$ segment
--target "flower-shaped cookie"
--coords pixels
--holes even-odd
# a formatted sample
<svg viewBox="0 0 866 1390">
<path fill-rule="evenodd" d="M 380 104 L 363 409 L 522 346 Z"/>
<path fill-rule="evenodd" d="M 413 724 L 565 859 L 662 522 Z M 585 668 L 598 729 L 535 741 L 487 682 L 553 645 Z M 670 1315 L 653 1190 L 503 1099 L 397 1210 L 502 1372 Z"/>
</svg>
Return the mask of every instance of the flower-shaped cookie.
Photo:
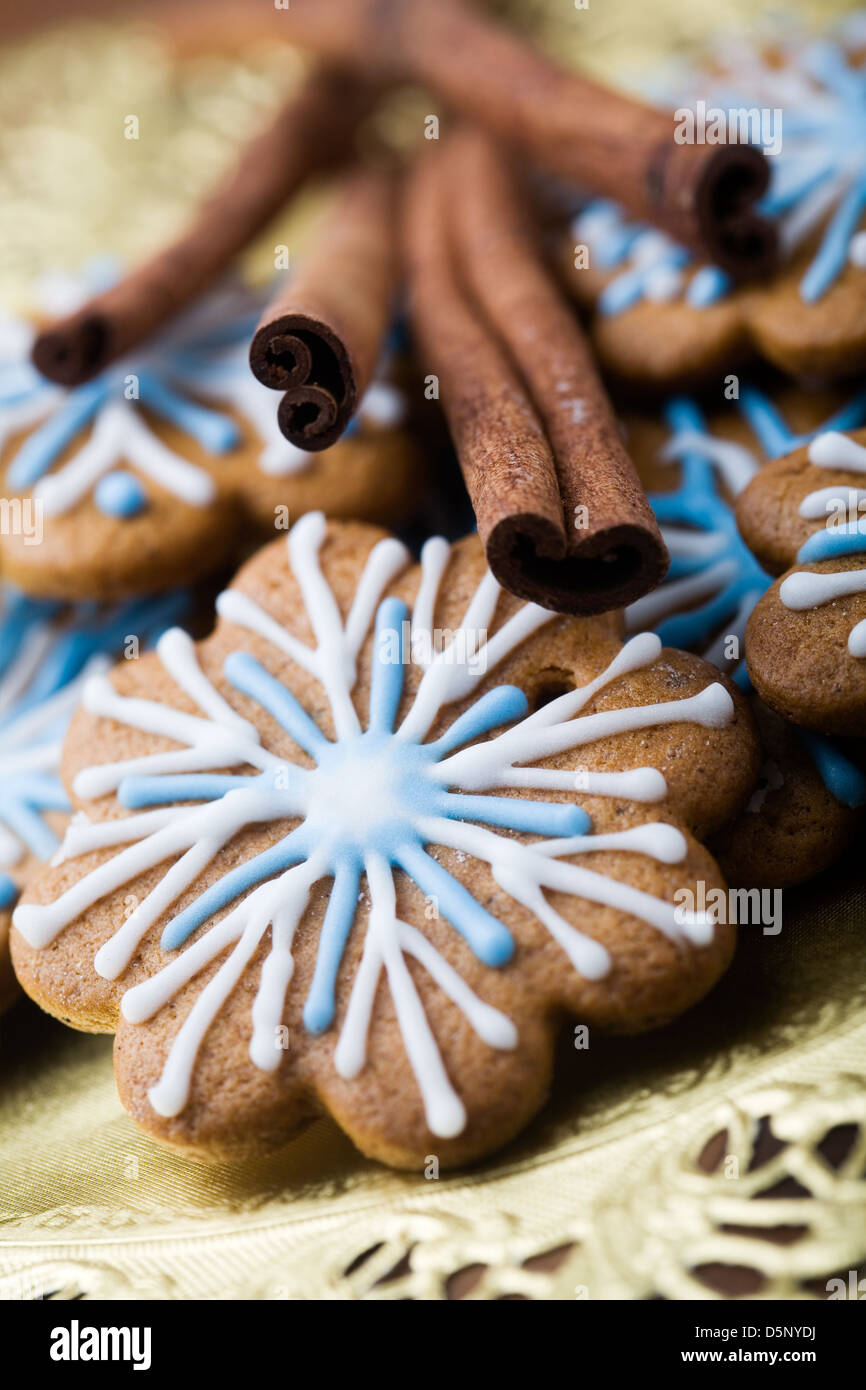
<svg viewBox="0 0 866 1390">
<path fill-rule="evenodd" d="M 285 1142 L 312 1116 L 328 1110 L 364 1152 L 398 1165 L 419 1165 L 431 1151 L 450 1164 L 486 1153 L 518 1131 L 541 1104 L 549 1082 L 556 1023 L 568 1013 L 599 1029 L 635 1032 L 669 1020 L 704 994 L 731 959 L 734 929 L 701 913 L 698 885 L 721 886 L 718 869 L 698 840 L 733 815 L 749 794 L 759 764 L 755 734 L 741 695 L 710 667 L 644 633 L 623 646 L 613 617 L 573 620 L 509 597 L 486 570 L 479 542 L 429 541 L 415 566 L 400 543 L 365 525 L 330 523 L 313 513 L 251 560 L 219 600 L 216 632 L 196 647 L 179 631 L 166 634 L 152 657 L 89 683 L 66 745 L 65 776 L 78 808 L 60 855 L 14 913 L 13 954 L 23 987 L 46 1008 L 82 1028 L 117 1032 L 115 1059 L 120 1095 L 131 1114 L 158 1139 L 210 1154 Z M 674 895 L 691 889 L 693 912 Z"/>
<path fill-rule="evenodd" d="M 706 418 L 695 400 L 682 397 L 667 403 L 662 421 L 634 415 L 627 420 L 628 446 L 649 493 L 673 562 L 666 583 L 627 610 L 627 629 L 654 627 L 664 641 L 696 651 L 728 673 L 745 690 L 750 686 L 745 664 L 745 629 L 752 610 L 773 581 L 741 537 L 735 514 L 736 500 L 759 474 L 764 461 L 800 448 L 825 431 L 848 428 L 866 419 L 866 392 L 850 396 L 792 388 L 774 397 L 742 384 L 737 403 Z M 765 754 L 760 784 L 740 820 L 711 845 L 733 882 L 777 887 L 799 882 L 817 873 L 840 854 L 858 827 L 866 799 L 866 776 L 839 742 L 792 727 L 752 696 Z"/>
<path fill-rule="evenodd" d="M 866 479 L 866 430 L 829 430 L 770 464 L 753 481 L 738 500 L 737 519 L 744 538 L 767 570 L 781 575 L 757 605 L 746 627 L 746 656 L 749 675 L 765 701 L 787 719 L 810 730 L 859 736 L 866 735 Z"/>
<path fill-rule="evenodd" d="M 71 808 L 59 775 L 62 741 L 85 680 L 97 670 L 107 670 L 127 644 L 151 641 L 183 615 L 189 602 L 183 593 L 101 609 L 89 604 L 75 608 L 38 602 L 7 588 L 0 591 L 0 1010 L 17 995 L 8 948 L 11 911 L 21 889 L 58 848 Z"/>
<path fill-rule="evenodd" d="M 705 70 L 694 73 L 678 91 L 677 101 L 684 91 L 707 110 L 774 116 L 778 146 L 770 155 L 771 185 L 761 210 L 778 224 L 783 265 L 766 285 L 735 287 L 718 267 L 697 264 L 687 250 L 653 229 L 628 221 L 616 204 L 596 201 L 577 216 L 563 244 L 562 263 L 567 282 L 578 301 L 594 309 L 593 337 L 601 362 L 622 378 L 646 387 L 682 388 L 734 367 L 756 351 L 793 375 L 829 378 L 851 376 L 866 363 L 866 65 L 861 33 L 815 41 L 801 36 L 765 52 L 740 45 L 728 52 L 722 44 Z M 576 250 L 588 247 L 589 265 Z"/>
<path fill-rule="evenodd" d="M 46 382 L 29 362 L 34 326 L 15 320 L 0 321 L 0 462 L 4 492 L 13 522 L 0 533 L 0 570 L 21 588 L 40 597 L 105 598 L 161 591 L 213 570 L 230 555 L 244 530 L 271 533 L 309 509 L 325 507 L 331 515 L 368 518 L 388 522 L 402 520 L 418 502 L 417 459 L 402 424 L 405 402 L 396 387 L 382 380 L 372 385 L 346 435 L 335 447 L 316 456 L 293 446 L 279 432 L 273 394 L 254 379 L 248 365 L 248 345 L 260 308 L 252 293 L 230 287 L 210 295 L 139 351 L 69 392 Z M 69 308 L 68 285 L 61 301 Z"/>
</svg>

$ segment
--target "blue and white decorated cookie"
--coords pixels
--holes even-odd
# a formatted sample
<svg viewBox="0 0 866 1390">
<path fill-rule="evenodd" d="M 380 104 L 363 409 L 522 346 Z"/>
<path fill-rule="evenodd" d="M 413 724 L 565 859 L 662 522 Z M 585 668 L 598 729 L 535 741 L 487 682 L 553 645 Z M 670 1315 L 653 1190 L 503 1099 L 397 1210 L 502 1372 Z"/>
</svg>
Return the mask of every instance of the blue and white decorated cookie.
<svg viewBox="0 0 866 1390">
<path fill-rule="evenodd" d="M 429 540 L 416 564 L 398 541 L 366 525 L 330 523 L 312 513 L 250 561 L 217 603 L 218 627 L 201 644 L 170 630 L 146 660 L 88 680 L 65 760 L 67 788 L 77 810 L 59 853 L 15 912 L 14 956 L 23 986 L 42 1006 L 84 1028 L 116 1032 L 115 1061 L 121 1098 L 138 1123 L 164 1141 L 211 1154 L 281 1144 L 317 1114 L 329 1111 L 363 1151 L 395 1165 L 422 1167 L 427 1154 L 455 1164 L 491 1151 L 521 1129 L 546 1096 L 558 1019 L 565 1013 L 599 1029 L 635 1032 L 671 1018 L 703 995 L 731 959 L 733 928 L 695 905 L 696 884 L 722 885 L 717 867 L 700 842 L 745 804 L 758 771 L 758 746 L 745 700 L 714 668 L 643 633 L 621 642 L 617 618 L 567 619 L 504 594 L 485 567 L 480 542 Z"/>
<path fill-rule="evenodd" d="M 135 602 L 103 609 L 91 605 L 69 606 L 36 602 L 7 587 L 0 591 L 0 1007 L 15 995 L 7 947 L 9 916 L 22 887 L 58 849 L 72 809 L 60 777 L 61 749 L 69 722 L 87 678 L 107 670 L 124 651 L 131 657 L 185 614 L 189 601 L 181 594 L 163 600 Z"/>
<path fill-rule="evenodd" d="M 627 610 L 629 630 L 652 626 L 665 641 L 702 653 L 746 690 L 752 688 L 753 640 L 749 635 L 753 611 L 759 610 L 794 541 L 781 542 L 784 529 L 780 487 L 787 490 L 805 455 L 825 456 L 829 441 L 850 437 L 845 432 L 866 421 L 866 391 L 809 393 L 793 387 L 775 397 L 742 383 L 737 400 L 709 415 L 693 398 L 677 397 L 666 405 L 659 420 L 634 416 L 627 422 L 628 446 L 645 483 L 672 560 L 666 583 Z M 780 887 L 809 878 L 836 858 L 860 824 L 866 799 L 866 759 L 858 748 L 824 736 L 828 725 L 814 721 L 809 729 L 792 727 L 754 696 L 753 703 L 765 751 L 760 785 L 738 824 L 713 845 L 733 882 Z M 825 504 L 839 493 L 840 475 L 813 475 L 801 490 L 815 530 L 828 515 Z"/>
<path fill-rule="evenodd" d="M 746 629 L 746 654 L 749 676 L 767 703 L 786 718 L 808 730 L 866 737 L 866 429 L 828 429 L 820 432 L 787 455 L 774 461 L 754 479 L 739 501 L 737 512 L 741 532 L 770 573 L 781 575 L 756 606 Z"/>
<path fill-rule="evenodd" d="M 77 388 L 66 390 L 45 381 L 29 361 L 35 325 L 10 318 L 0 319 L 0 460 L 6 509 L 0 534 L 0 566 L 19 588 L 39 597 L 108 599 L 168 589 L 214 570 L 235 551 L 247 531 L 268 534 L 312 507 L 394 523 L 405 520 L 419 500 L 417 461 L 402 425 L 405 405 L 400 390 L 385 378 L 373 384 L 345 438 L 320 457 L 291 446 L 278 429 L 273 394 L 255 380 L 248 366 L 248 346 L 261 306 L 250 292 L 231 286 L 217 290 L 131 355 Z M 80 282 L 57 276 L 40 287 L 40 305 L 47 314 L 68 310 L 106 277 L 99 266 Z"/>
<path fill-rule="evenodd" d="M 693 137 L 715 140 L 717 112 L 725 116 L 718 129 L 733 129 L 766 148 L 772 177 L 761 211 L 776 223 L 781 251 L 781 268 L 768 284 L 737 288 L 717 266 L 698 264 L 686 249 L 653 228 L 633 223 L 615 203 L 594 201 L 577 214 L 565 240 L 564 261 L 567 282 L 578 300 L 595 308 L 593 335 L 600 358 L 608 368 L 629 381 L 666 388 L 690 386 L 720 370 L 730 370 L 755 350 L 791 374 L 828 379 L 847 377 L 866 366 L 866 70 L 863 16 L 858 16 L 834 32 L 817 38 L 786 32 L 763 52 L 743 42 L 720 42 L 705 69 L 676 75 L 661 98 L 693 118 Z"/>
</svg>

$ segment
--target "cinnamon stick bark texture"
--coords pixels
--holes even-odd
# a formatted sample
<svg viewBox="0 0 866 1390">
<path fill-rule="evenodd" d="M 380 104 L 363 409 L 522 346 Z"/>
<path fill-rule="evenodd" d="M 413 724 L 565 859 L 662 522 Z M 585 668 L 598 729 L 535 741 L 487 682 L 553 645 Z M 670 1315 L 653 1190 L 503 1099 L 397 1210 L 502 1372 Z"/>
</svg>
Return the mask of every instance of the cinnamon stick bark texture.
<svg viewBox="0 0 866 1390">
<path fill-rule="evenodd" d="M 647 220 L 740 279 L 762 277 L 773 265 L 776 249 L 774 228 L 753 207 L 768 185 L 769 168 L 762 151 L 750 146 L 676 144 L 672 116 L 560 67 L 493 20 L 457 0 L 294 0 L 283 16 L 285 37 L 335 58 L 377 71 L 382 77 L 407 77 L 431 87 L 448 105 L 525 151 L 544 167 L 572 183 L 622 203 L 638 220 Z"/>
<path fill-rule="evenodd" d="M 398 259 L 396 231 L 396 174 L 378 168 L 361 168 L 347 176 L 342 193 L 299 271 L 267 309 L 251 343 L 250 360 L 252 371 L 263 384 L 284 392 L 277 414 L 282 433 L 296 446 L 317 451 L 332 445 L 345 430 L 374 372 L 388 325 Z"/>
<path fill-rule="evenodd" d="M 667 570 L 668 555 L 579 327 L 561 301 L 525 222 L 519 190 L 498 150 L 485 136 L 467 131 L 454 136 L 441 150 L 419 158 L 407 191 L 404 221 L 404 251 L 408 274 L 410 310 L 425 363 L 436 376 L 491 570 L 509 591 L 558 611 L 588 615 L 624 606 L 657 585 Z"/>
<path fill-rule="evenodd" d="M 183 235 L 106 292 L 96 296 L 71 315 L 51 325 L 36 337 L 32 354 L 34 364 L 43 375 L 65 387 L 81 384 L 145 339 L 199 295 L 238 254 L 312 173 L 343 160 L 350 153 L 356 124 L 372 105 L 374 91 L 364 79 L 337 67 L 323 67 L 309 75 L 298 93 L 283 106 L 272 123 L 245 148 L 232 175 L 205 201 Z"/>
</svg>

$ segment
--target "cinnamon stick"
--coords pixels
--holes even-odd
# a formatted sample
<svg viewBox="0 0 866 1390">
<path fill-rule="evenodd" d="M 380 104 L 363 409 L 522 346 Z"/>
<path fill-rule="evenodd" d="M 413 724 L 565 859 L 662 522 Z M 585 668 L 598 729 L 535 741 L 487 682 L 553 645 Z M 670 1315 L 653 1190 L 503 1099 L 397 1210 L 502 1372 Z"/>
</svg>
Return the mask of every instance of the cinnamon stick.
<svg viewBox="0 0 866 1390">
<path fill-rule="evenodd" d="M 427 364 L 439 380 L 441 395 L 492 573 L 509 591 L 554 610 L 586 615 L 624 606 L 657 585 L 668 567 L 667 552 L 582 335 L 545 268 L 522 210 L 521 195 L 498 149 L 481 133 L 467 131 L 456 134 L 439 151 L 420 158 L 410 180 L 404 216 L 404 246 L 412 321 Z"/>
<path fill-rule="evenodd" d="M 558 176 L 623 204 L 636 219 L 649 221 L 739 279 L 762 277 L 774 263 L 776 244 L 772 225 L 756 214 L 754 204 L 767 187 L 770 169 L 762 152 L 748 145 L 676 144 L 671 115 L 564 69 L 494 21 L 459 0 L 294 0 L 282 16 L 286 38 L 385 77 L 406 77 L 431 87 L 447 104 L 512 143 Z"/>
<path fill-rule="evenodd" d="M 66 387 L 81 384 L 145 339 L 200 294 L 278 211 L 309 175 L 348 156 L 355 125 L 372 104 L 373 90 L 365 80 L 339 67 L 323 67 L 309 75 L 298 93 L 285 103 L 269 126 L 244 149 L 231 176 L 206 200 L 181 236 L 107 291 L 94 297 L 77 311 L 45 328 L 36 338 L 32 353 L 33 363 L 44 376 Z"/>
<path fill-rule="evenodd" d="M 396 268 L 396 180 L 393 172 L 367 166 L 347 175 L 341 194 L 299 272 L 267 308 L 252 340 L 249 363 L 258 380 L 284 394 L 277 413 L 281 432 L 295 445 L 313 451 L 329 447 L 343 433 L 372 377 L 388 325 Z"/>
</svg>

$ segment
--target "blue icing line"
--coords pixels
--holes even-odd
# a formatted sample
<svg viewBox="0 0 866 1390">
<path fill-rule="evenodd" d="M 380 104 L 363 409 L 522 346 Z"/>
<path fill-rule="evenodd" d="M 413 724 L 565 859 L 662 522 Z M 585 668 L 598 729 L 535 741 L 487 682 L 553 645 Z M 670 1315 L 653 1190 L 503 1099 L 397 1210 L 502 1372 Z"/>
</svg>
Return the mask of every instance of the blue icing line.
<svg viewBox="0 0 866 1390">
<path fill-rule="evenodd" d="M 175 802 L 204 800 L 209 801 L 217 800 L 230 791 L 246 785 L 252 785 L 259 780 L 257 776 L 206 774 L 191 774 L 125 777 L 118 788 L 118 799 L 123 806 L 129 809 L 140 809 Z"/>
<path fill-rule="evenodd" d="M 16 592 L 10 592 L 6 605 L 0 616 L 0 676 L 6 672 L 32 629 L 42 623 L 49 621 L 58 609 L 59 605 L 53 602 L 38 601 Z"/>
<path fill-rule="evenodd" d="M 807 46 L 804 55 L 804 65 L 810 74 L 844 99 L 862 105 L 864 93 L 864 82 L 862 73 L 849 65 L 846 55 L 840 47 L 827 39 L 818 39 Z"/>
<path fill-rule="evenodd" d="M 860 522 L 855 522 L 840 526 L 829 526 L 811 535 L 798 551 L 797 560 L 802 563 L 807 563 L 864 553 L 866 549 L 866 519 Z"/>
<path fill-rule="evenodd" d="M 56 413 L 43 422 L 22 444 L 8 470 L 8 481 L 14 488 L 23 489 L 31 486 L 45 474 L 59 455 L 89 422 L 109 397 L 112 388 L 108 377 L 101 376 L 70 393 Z"/>
<path fill-rule="evenodd" d="M 801 439 L 792 432 L 779 411 L 765 394 L 747 386 L 740 390 L 739 407 L 757 438 L 766 457 L 772 459 L 791 451 L 801 443 Z"/>
<path fill-rule="evenodd" d="M 0 911 L 4 911 L 12 907 L 18 898 L 19 890 L 13 879 L 9 875 L 4 872 L 0 871 Z"/>
<path fill-rule="evenodd" d="M 330 1028 L 334 1018 L 336 983 L 343 954 L 356 914 L 360 886 L 361 864 L 348 853 L 342 856 L 334 871 L 333 884 L 321 930 L 313 977 L 304 1007 L 303 1018 L 306 1029 L 315 1036 Z"/>
<path fill-rule="evenodd" d="M 157 336 L 142 354 L 140 369 L 135 358 L 119 367 L 115 365 L 91 382 L 45 400 L 50 413 L 24 440 L 8 469 L 9 484 L 18 491 L 31 487 L 57 463 L 63 452 L 88 425 L 93 424 L 104 406 L 114 397 L 142 404 L 164 419 L 176 424 L 212 454 L 221 455 L 238 445 L 242 431 L 229 412 L 211 409 L 184 395 L 200 384 L 204 393 L 224 383 L 229 390 L 232 378 L 247 375 L 245 355 L 239 352 L 232 361 L 226 361 L 226 353 L 247 343 L 258 316 L 245 307 L 241 313 L 229 302 L 222 322 L 196 327 L 194 314 L 188 323 L 182 319 L 162 336 Z M 26 359 L 0 363 L 0 410 L 39 398 L 55 388 L 40 376 Z M 146 502 L 142 485 L 110 475 L 99 480 L 94 487 L 94 503 L 107 515 L 128 519 L 139 514 Z M 99 289 L 118 278 L 115 263 L 89 265 L 85 287 Z M 129 399 L 124 386 L 127 376 L 138 380 L 138 396 Z"/>
<path fill-rule="evenodd" d="M 176 620 L 188 604 L 188 597 L 182 592 L 157 600 L 139 600 L 105 610 L 94 604 L 82 604 L 72 609 L 68 620 L 60 604 L 36 602 L 10 590 L 0 618 L 0 674 L 6 673 L 29 635 L 59 618 L 55 641 L 18 700 L 0 721 L 6 746 L 14 748 L 16 727 L 26 716 L 77 678 L 94 654 L 117 655 L 121 642 L 132 631 L 145 641 L 160 633 L 167 624 Z M 4 777 L 0 802 L 0 818 L 31 852 L 43 860 L 51 857 L 58 845 L 58 838 L 43 817 L 46 812 L 72 810 L 58 775 L 44 771 L 20 771 Z M 62 710 L 22 745 L 25 752 L 63 739 L 69 719 L 69 711 Z"/>
<path fill-rule="evenodd" d="M 646 297 L 647 284 L 653 275 L 660 269 L 680 269 L 689 263 L 690 255 L 685 249 L 672 243 L 663 257 L 646 266 L 640 265 L 627 268 L 606 286 L 599 297 L 599 308 L 604 313 L 610 315 L 622 312 Z"/>
<path fill-rule="evenodd" d="M 107 473 L 98 481 L 94 490 L 94 500 L 97 508 L 106 515 L 121 518 L 128 518 L 139 514 L 147 507 L 147 493 L 141 481 L 133 475 L 119 470 Z"/>
<path fill-rule="evenodd" d="M 680 523 L 722 534 L 723 544 L 701 557 L 674 557 L 669 578 L 697 572 L 728 557 L 736 560 L 739 577 L 720 594 L 690 613 L 676 614 L 658 624 L 656 631 L 667 644 L 687 646 L 705 642 L 742 597 L 753 591 L 756 599 L 772 583 L 742 541 L 731 509 L 719 494 L 712 466 L 697 450 L 680 461 L 682 479 L 676 491 L 649 497 L 659 522 Z M 773 403 L 762 393 L 750 387 L 742 387 L 738 404 L 768 459 L 784 454 L 829 430 L 855 428 L 866 420 L 866 389 L 856 394 L 828 420 L 807 434 L 795 434 Z M 797 729 L 827 788 L 841 803 L 853 807 L 866 803 L 866 778 L 827 738 Z M 856 522 L 847 527 L 828 528 L 813 534 L 800 550 L 798 560 L 808 562 L 866 550 L 866 526 Z M 686 397 L 672 401 L 664 412 L 671 431 L 706 432 L 706 425 L 698 406 Z M 730 676 L 746 694 L 753 689 L 743 660 Z"/>
<path fill-rule="evenodd" d="M 239 427 L 231 417 L 217 413 L 179 395 L 169 387 L 153 372 L 145 371 L 138 374 L 140 400 L 161 416 L 185 431 L 203 447 L 216 454 L 225 453 L 235 446 L 241 437 Z"/>
<path fill-rule="evenodd" d="M 784 113 L 785 148 L 771 160 L 772 183 L 758 205 L 763 215 L 776 219 L 799 208 L 839 178 L 853 173 L 854 184 L 844 196 L 823 232 L 818 252 L 800 284 L 803 302 L 812 303 L 820 299 L 840 275 L 847 261 L 848 245 L 866 206 L 866 68 L 852 65 L 839 43 L 824 40 L 805 50 L 804 68 L 823 87 L 813 108 L 786 106 Z M 619 205 L 598 201 L 585 210 L 613 212 L 609 224 L 601 223 L 604 241 L 595 256 L 603 269 L 623 264 L 631 246 L 620 239 L 631 229 L 640 234 L 646 229 L 627 222 Z M 645 286 L 633 270 L 626 270 L 600 295 L 599 310 L 606 314 L 617 314 L 641 300 Z M 696 276 L 685 294 L 686 302 L 697 308 L 705 307 L 728 290 L 701 279 Z M 715 103 L 729 109 L 743 107 L 743 93 L 733 92 Z"/>
<path fill-rule="evenodd" d="M 58 837 L 42 818 L 39 812 L 52 809 L 62 811 L 71 809 L 63 791 L 59 778 L 42 774 L 22 774 L 7 779 L 3 788 L 3 820 L 33 854 L 43 861 L 49 859 L 58 847 Z"/>
<path fill-rule="evenodd" d="M 528 713 L 529 703 L 525 693 L 516 686 L 499 686 L 487 692 L 472 706 L 456 719 L 440 738 L 424 746 L 438 758 L 506 723 L 522 718 Z"/>
<path fill-rule="evenodd" d="M 704 265 L 697 270 L 686 290 L 685 299 L 691 306 L 700 308 L 707 307 L 727 295 L 732 287 L 731 277 L 719 267 L 712 265 Z"/>
<path fill-rule="evenodd" d="M 230 654 L 225 660 L 223 669 L 227 678 L 237 690 L 259 702 L 280 724 L 302 749 L 315 759 L 319 759 L 324 751 L 331 745 L 293 694 L 248 653 L 238 651 Z"/>
<path fill-rule="evenodd" d="M 591 828 L 590 816 L 581 808 L 571 805 L 528 801 L 510 797 L 491 797 L 468 794 L 444 793 L 441 802 L 441 812 L 454 819 L 483 821 L 488 825 L 552 837 L 588 834 Z"/>
<path fill-rule="evenodd" d="M 247 652 L 233 652 L 223 665 L 226 676 L 239 691 L 261 704 L 318 764 L 313 772 L 282 763 L 252 778 L 210 774 L 129 778 L 120 783 L 120 801 L 132 808 L 195 799 L 211 802 L 237 794 L 257 780 L 279 787 L 274 773 L 285 768 L 295 779 L 286 797 L 286 819 L 299 817 L 299 805 L 307 805 L 302 822 L 276 845 L 229 872 L 166 925 L 161 939 L 164 950 L 177 949 L 201 924 L 255 886 L 315 854 L 321 858 L 321 877 L 333 876 L 334 882 L 321 933 L 314 974 L 304 1011 L 305 1027 L 321 1033 L 333 1019 L 337 972 L 356 911 L 363 860 L 369 852 L 408 874 L 422 892 L 437 900 L 439 910 L 485 964 L 498 967 L 511 958 L 515 947 L 510 931 L 426 851 L 415 820 L 442 817 L 548 836 L 586 834 L 592 827 L 586 811 L 572 804 L 534 802 L 516 798 L 453 793 L 426 772 L 433 764 L 456 748 L 506 722 L 524 716 L 528 707 L 524 692 L 506 685 L 485 693 L 443 736 L 427 745 L 394 736 L 409 651 L 406 643 L 408 610 L 401 600 L 386 598 L 377 609 L 367 729 L 335 744 L 326 739 L 292 693 Z M 372 769 L 385 769 L 388 814 L 371 809 L 368 825 L 363 797 L 358 808 L 358 824 L 347 835 L 335 830 L 328 811 L 328 797 L 341 794 L 344 769 L 367 761 Z M 318 802 L 316 776 L 323 774 L 325 796 Z M 352 796 L 348 777 L 345 795 Z"/>
<path fill-rule="evenodd" d="M 641 233 L 641 229 L 637 226 L 612 226 L 608 233 L 605 241 L 600 248 L 595 250 L 595 256 L 597 264 L 601 269 L 612 269 L 627 259 L 628 253 Z"/>
<path fill-rule="evenodd" d="M 705 530 L 720 537 L 722 542 L 706 556 L 679 557 L 672 578 L 699 572 L 724 560 L 732 561 L 735 567 L 734 576 L 719 593 L 689 613 L 675 614 L 659 623 L 656 630 L 664 642 L 675 645 L 693 645 L 708 639 L 716 627 L 752 593 L 757 597 L 770 585 L 771 579 L 762 569 L 740 536 L 732 510 L 718 493 L 713 464 L 696 449 L 681 459 L 681 484 L 674 492 L 657 494 L 649 499 L 660 522 L 683 524 Z M 672 400 L 664 412 L 671 432 L 706 433 L 706 422 L 697 405 L 686 397 Z"/>
<path fill-rule="evenodd" d="M 838 801 L 852 810 L 866 804 L 866 776 L 824 736 L 802 729 L 796 729 L 797 733 L 807 749 L 827 788 Z"/>
<path fill-rule="evenodd" d="M 375 649 L 370 685 L 368 730 L 373 733 L 390 732 L 393 728 L 404 685 L 404 664 L 407 658 L 404 624 L 408 622 L 408 606 L 394 597 L 383 601 L 378 609 L 374 641 Z"/>
<path fill-rule="evenodd" d="M 46 382 L 29 362 L 16 361 L 0 363 L 0 403 L 7 406 L 17 404 L 37 395 L 46 388 Z"/>
<path fill-rule="evenodd" d="M 857 228 L 866 202 L 866 177 L 861 177 L 849 191 L 838 207 L 824 235 L 820 249 L 800 283 L 800 296 L 806 303 L 813 303 L 820 299 L 841 273 L 846 263 L 850 240 Z"/>
<path fill-rule="evenodd" d="M 234 869 L 209 888 L 197 899 L 167 924 L 161 936 L 162 950 L 176 950 L 207 919 L 254 886 L 309 857 L 309 840 L 297 828 L 267 850 Z"/>
<path fill-rule="evenodd" d="M 492 968 L 506 964 L 513 957 L 514 943 L 509 930 L 476 900 L 461 883 L 452 876 L 417 843 L 407 841 L 392 861 L 404 870 L 428 898 L 437 900 L 439 910 L 465 939 L 478 959 Z"/>
</svg>

